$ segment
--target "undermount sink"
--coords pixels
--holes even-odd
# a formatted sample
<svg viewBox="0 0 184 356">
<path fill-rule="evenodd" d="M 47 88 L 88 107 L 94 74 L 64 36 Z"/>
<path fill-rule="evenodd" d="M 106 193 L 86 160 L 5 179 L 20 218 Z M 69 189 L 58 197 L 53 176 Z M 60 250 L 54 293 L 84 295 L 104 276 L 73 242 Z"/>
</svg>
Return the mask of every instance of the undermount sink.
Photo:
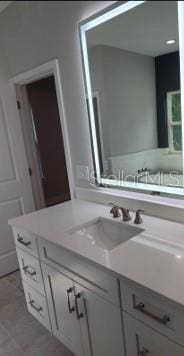
<svg viewBox="0 0 184 356">
<path fill-rule="evenodd" d="M 129 225 L 118 221 L 113 221 L 109 219 L 103 218 L 99 218 L 94 220 L 69 231 L 69 234 L 75 236 L 83 237 L 89 241 L 91 245 L 96 245 L 105 250 L 110 250 L 132 238 L 144 231 L 144 230 L 138 227 Z"/>
</svg>

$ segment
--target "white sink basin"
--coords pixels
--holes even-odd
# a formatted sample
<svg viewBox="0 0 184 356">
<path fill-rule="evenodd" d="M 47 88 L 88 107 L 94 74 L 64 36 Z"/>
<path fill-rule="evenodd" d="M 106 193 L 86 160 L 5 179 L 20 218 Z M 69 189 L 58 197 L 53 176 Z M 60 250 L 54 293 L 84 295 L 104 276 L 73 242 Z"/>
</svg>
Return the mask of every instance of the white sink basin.
<svg viewBox="0 0 184 356">
<path fill-rule="evenodd" d="M 91 245 L 96 245 L 106 250 L 110 250 L 132 238 L 144 231 L 144 230 L 138 227 L 129 225 L 118 221 L 113 221 L 109 219 L 101 218 L 101 217 L 97 219 L 82 225 L 76 228 L 69 231 L 69 234 L 72 235 L 83 237 L 89 241 Z"/>
</svg>

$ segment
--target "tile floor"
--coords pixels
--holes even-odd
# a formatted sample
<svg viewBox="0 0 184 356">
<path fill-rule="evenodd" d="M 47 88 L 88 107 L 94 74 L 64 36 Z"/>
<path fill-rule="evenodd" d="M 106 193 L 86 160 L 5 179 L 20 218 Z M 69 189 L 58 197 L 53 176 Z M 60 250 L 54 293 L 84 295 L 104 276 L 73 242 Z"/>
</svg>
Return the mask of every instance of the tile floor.
<svg viewBox="0 0 184 356">
<path fill-rule="evenodd" d="M 20 272 L 14 272 L 14 273 L 0 279 L 0 356 L 52 356 L 73 356 L 73 354 L 69 351 L 56 339 L 38 322 L 29 314 L 26 307 L 24 295 L 21 283 Z"/>
</svg>

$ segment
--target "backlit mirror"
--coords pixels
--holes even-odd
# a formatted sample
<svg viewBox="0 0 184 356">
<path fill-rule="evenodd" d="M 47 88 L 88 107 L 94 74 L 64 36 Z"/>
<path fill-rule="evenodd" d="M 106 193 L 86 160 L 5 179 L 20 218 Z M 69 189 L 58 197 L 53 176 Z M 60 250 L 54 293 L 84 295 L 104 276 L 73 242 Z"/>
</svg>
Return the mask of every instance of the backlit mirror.
<svg viewBox="0 0 184 356">
<path fill-rule="evenodd" d="M 183 169 L 181 95 L 180 76 L 180 61 L 178 19 L 178 1 L 132 1 L 117 6 L 86 22 L 81 25 L 81 37 L 86 85 L 86 100 L 90 121 L 91 138 L 96 180 L 98 184 L 156 192 L 183 194 Z"/>
</svg>

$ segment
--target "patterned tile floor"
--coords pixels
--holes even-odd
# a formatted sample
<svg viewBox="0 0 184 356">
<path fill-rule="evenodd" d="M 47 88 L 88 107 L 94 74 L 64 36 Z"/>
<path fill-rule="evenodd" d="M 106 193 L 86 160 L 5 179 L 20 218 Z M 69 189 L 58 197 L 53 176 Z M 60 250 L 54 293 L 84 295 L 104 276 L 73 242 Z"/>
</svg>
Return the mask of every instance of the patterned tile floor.
<svg viewBox="0 0 184 356">
<path fill-rule="evenodd" d="M 21 282 L 20 274 L 19 272 L 15 272 L 0 279 L 0 356 L 20 356 L 24 355 L 29 356 L 73 356 L 73 354 L 69 351 L 56 339 L 38 322 L 28 313 L 25 301 L 24 294 Z"/>
</svg>

